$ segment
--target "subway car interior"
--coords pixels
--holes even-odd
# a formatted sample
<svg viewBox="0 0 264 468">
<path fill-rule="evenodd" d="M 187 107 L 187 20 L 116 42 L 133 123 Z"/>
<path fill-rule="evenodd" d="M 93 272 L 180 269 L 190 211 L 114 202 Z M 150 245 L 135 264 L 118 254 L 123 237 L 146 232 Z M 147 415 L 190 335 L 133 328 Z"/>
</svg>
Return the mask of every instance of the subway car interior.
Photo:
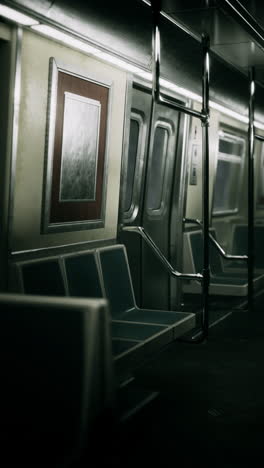
<svg viewBox="0 0 264 468">
<path fill-rule="evenodd" d="M 0 466 L 17 467 L 181 466 L 262 467 L 264 420 L 264 97 L 264 6 L 262 0 L 96 0 L 9 0 L 0 2 L 1 120 L 0 199 L 1 411 L 1 435 Z"/>
</svg>

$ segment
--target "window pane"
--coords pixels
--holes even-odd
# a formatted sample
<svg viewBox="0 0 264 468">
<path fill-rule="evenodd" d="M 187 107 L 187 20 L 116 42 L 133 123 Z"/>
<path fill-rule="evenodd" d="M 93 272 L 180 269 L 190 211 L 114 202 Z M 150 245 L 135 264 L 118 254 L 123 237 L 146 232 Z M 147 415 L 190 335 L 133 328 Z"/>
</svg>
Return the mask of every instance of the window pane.
<svg viewBox="0 0 264 468">
<path fill-rule="evenodd" d="M 220 131 L 219 134 L 219 149 L 215 184 L 214 188 L 213 211 L 214 214 L 221 212 L 230 212 L 238 209 L 238 198 L 239 184 L 240 180 L 245 147 L 245 142 L 242 138 Z"/>
<path fill-rule="evenodd" d="M 237 207 L 237 194 L 238 186 L 237 181 L 240 174 L 241 165 L 236 163 L 223 160 L 219 159 L 218 161 L 214 193 L 214 213 L 221 211 L 226 211 L 235 210 Z"/>
<path fill-rule="evenodd" d="M 139 136 L 139 124 L 137 120 L 131 119 L 130 125 L 129 148 L 128 155 L 127 176 L 126 189 L 124 209 L 125 211 L 129 211 L 132 203 L 133 187 L 134 183 L 135 171 L 137 155 Z"/>
<path fill-rule="evenodd" d="M 222 139 L 222 137 L 219 141 L 219 152 L 242 157 L 243 151 L 244 144 L 243 141 L 239 141 L 226 138 Z"/>
<path fill-rule="evenodd" d="M 152 155 L 150 172 L 148 184 L 147 195 L 147 208 L 149 209 L 156 210 L 160 208 L 162 199 L 162 194 L 164 175 L 165 163 L 167 151 L 168 143 L 168 131 L 162 127 L 157 126 L 156 129 L 154 138 Z"/>
</svg>

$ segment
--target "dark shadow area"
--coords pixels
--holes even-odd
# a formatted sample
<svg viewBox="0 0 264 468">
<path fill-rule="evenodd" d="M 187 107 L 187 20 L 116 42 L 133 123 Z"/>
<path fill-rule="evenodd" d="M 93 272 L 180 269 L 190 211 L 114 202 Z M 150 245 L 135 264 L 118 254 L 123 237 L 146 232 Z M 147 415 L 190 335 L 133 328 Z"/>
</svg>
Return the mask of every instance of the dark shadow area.
<svg viewBox="0 0 264 468">
<path fill-rule="evenodd" d="M 204 344 L 194 345 L 177 342 L 170 345 L 151 362 L 139 369 L 136 374 L 136 381 L 141 388 L 159 392 L 159 396 L 147 406 L 125 422 L 116 426 L 109 436 L 105 452 L 99 446 L 93 461 L 93 466 L 147 466 L 179 466 L 183 467 L 204 466 L 230 467 L 251 466 L 258 467 L 262 464 L 264 420 L 264 316 L 262 312 L 263 296 L 258 296 L 255 312 L 235 311 L 227 318 L 211 328 L 208 341 Z M 84 461 L 82 466 L 89 466 Z"/>
</svg>

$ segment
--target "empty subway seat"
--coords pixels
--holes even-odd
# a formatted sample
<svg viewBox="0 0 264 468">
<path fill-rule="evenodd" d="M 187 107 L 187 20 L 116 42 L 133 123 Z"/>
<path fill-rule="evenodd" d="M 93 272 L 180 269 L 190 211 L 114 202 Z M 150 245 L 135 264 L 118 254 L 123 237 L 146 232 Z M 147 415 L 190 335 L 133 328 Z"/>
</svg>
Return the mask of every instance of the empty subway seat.
<svg viewBox="0 0 264 468">
<path fill-rule="evenodd" d="M 66 278 L 69 296 L 90 297 L 99 298 L 104 296 L 97 265 L 97 257 L 95 251 L 90 251 L 67 254 L 62 257 L 66 274 Z"/>
<path fill-rule="evenodd" d="M 210 266 L 211 270 L 210 283 L 210 294 L 218 295 L 246 296 L 248 287 L 247 273 L 230 271 L 224 269 L 221 257 L 214 244 L 211 241 L 209 246 L 210 258 Z M 197 231 L 192 231 L 185 233 L 185 247 L 189 253 L 189 261 L 186 267 L 193 272 L 201 272 L 203 267 L 203 239 L 202 230 Z M 189 282 L 184 284 L 184 292 L 199 293 L 201 290 L 201 285 L 195 281 Z M 254 287 L 257 289 L 263 286 L 264 275 L 256 275 L 254 279 Z"/>
<path fill-rule="evenodd" d="M 138 357 L 141 361 L 157 348 L 170 342 L 191 329 L 195 326 L 195 315 L 191 313 L 187 313 L 157 310 L 141 309 L 137 307 L 136 303 L 125 246 L 123 245 L 116 245 L 109 247 L 101 248 L 97 251 L 99 260 L 100 270 L 106 296 L 109 301 L 112 318 L 112 333 L 114 345 L 114 350 L 122 352 L 115 357 L 123 358 L 123 362 L 132 360 L 134 364 Z M 133 349 L 133 355 L 127 353 Z"/>
<path fill-rule="evenodd" d="M 132 366 L 140 361 L 155 349 L 153 342 L 155 340 L 155 346 L 165 345 L 195 326 L 195 315 L 177 312 L 139 309 L 136 305 L 125 248 L 123 245 L 61 255 L 57 257 L 16 262 L 13 266 L 16 275 L 16 283 L 20 286 L 14 290 L 32 294 L 54 295 L 55 293 L 77 297 L 105 297 L 109 300 L 112 322 L 111 326 L 112 336 L 112 352 L 118 362 L 122 356 L 122 369 L 126 369 L 126 364 Z M 45 274 L 49 274 L 48 284 L 45 284 Z M 49 279 L 56 278 L 53 285 Z"/>
<path fill-rule="evenodd" d="M 98 425 L 98 421 L 102 422 L 101 432 L 104 426 L 104 421 L 111 413 L 115 404 L 113 373 L 113 362 L 111 354 L 110 319 L 107 303 L 104 299 L 53 298 L 40 296 L 11 294 L 0 294 L 1 329 L 0 336 L 1 388 L 1 421 L 0 463 L 8 460 L 11 466 L 74 466 Z"/>
<path fill-rule="evenodd" d="M 66 289 L 65 278 L 63 272 L 63 268 L 60 257 L 48 257 L 44 258 L 17 262 L 12 265 L 11 275 L 12 277 L 12 292 L 21 292 L 27 294 L 57 296 L 64 296 L 67 294 Z"/>
</svg>

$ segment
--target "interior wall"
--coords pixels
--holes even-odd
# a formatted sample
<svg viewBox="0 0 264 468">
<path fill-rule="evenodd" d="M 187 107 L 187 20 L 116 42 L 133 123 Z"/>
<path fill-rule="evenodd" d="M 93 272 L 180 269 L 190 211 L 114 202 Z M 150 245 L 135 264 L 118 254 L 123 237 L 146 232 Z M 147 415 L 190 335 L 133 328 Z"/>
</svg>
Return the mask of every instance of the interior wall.
<svg viewBox="0 0 264 468">
<path fill-rule="evenodd" d="M 126 73 L 102 62 L 58 43 L 29 31 L 24 31 L 22 43 L 21 71 L 21 94 L 16 172 L 15 179 L 14 206 L 11 244 L 12 252 L 17 251 L 57 246 L 80 242 L 116 238 L 122 143 L 122 135 L 126 88 Z M 112 81 L 112 99 L 109 111 L 110 116 L 108 155 L 108 167 L 105 224 L 104 228 L 69 232 L 41 234 L 42 197 L 44 174 L 45 137 L 47 109 L 49 61 L 50 57 L 54 57 L 56 61 L 70 67 L 88 78 L 95 75 L 103 81 Z"/>
<path fill-rule="evenodd" d="M 186 217 L 198 219 L 202 220 L 203 210 L 203 185 L 202 162 L 202 126 L 198 118 L 191 118 L 190 134 L 188 140 L 187 154 L 188 162 L 188 183 L 187 190 L 186 213 Z M 219 114 L 215 111 L 211 110 L 209 132 L 209 213 L 211 213 L 212 205 L 213 188 L 216 163 L 218 139 L 217 139 Z M 192 169 L 192 163 L 194 147 L 197 147 L 197 185 L 191 185 Z M 194 109 L 200 111 L 201 109 L 201 104 L 195 104 Z"/>
</svg>

